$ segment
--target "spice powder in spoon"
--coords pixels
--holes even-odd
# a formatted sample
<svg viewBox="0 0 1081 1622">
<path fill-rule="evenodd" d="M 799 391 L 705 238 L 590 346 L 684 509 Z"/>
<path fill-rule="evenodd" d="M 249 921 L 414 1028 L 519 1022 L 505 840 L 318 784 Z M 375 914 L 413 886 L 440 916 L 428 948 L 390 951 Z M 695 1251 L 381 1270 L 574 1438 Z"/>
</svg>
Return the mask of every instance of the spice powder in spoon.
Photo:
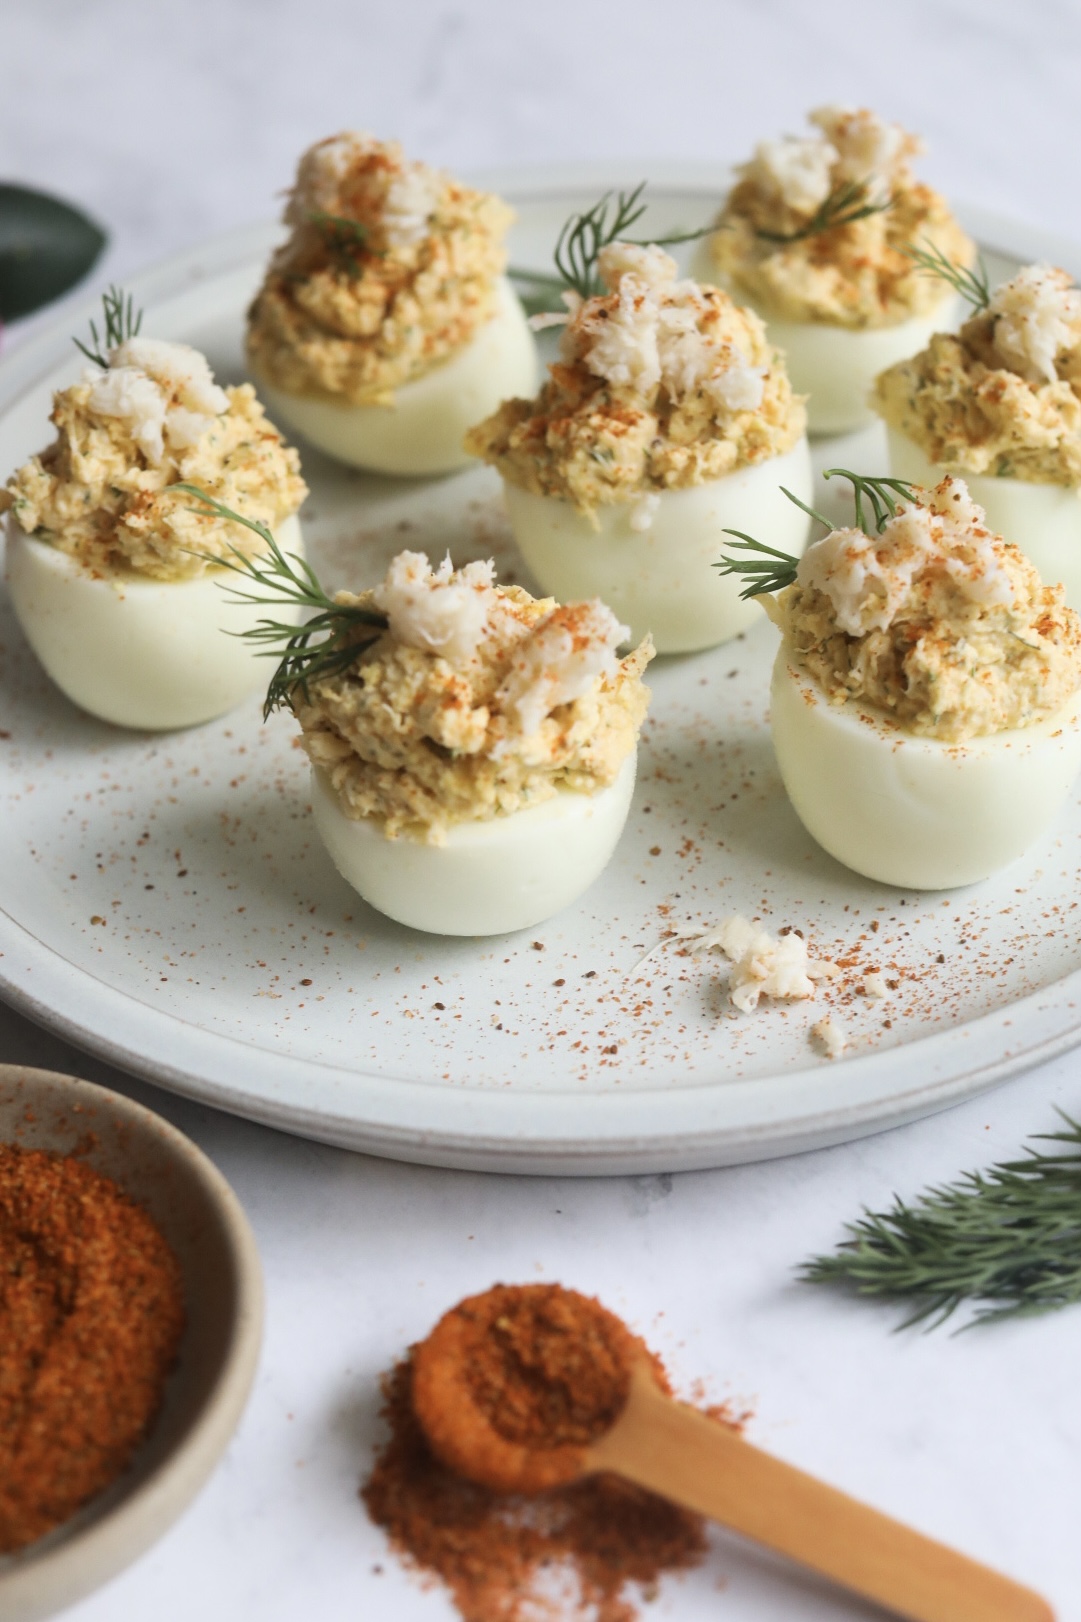
<svg viewBox="0 0 1081 1622">
<path fill-rule="evenodd" d="M 539 1491 L 528 1461 L 550 1460 L 552 1481 L 572 1477 L 582 1448 L 610 1428 L 626 1400 L 631 1362 L 646 1357 L 663 1389 L 671 1389 L 662 1365 L 637 1336 L 595 1300 L 557 1285 L 500 1286 L 460 1303 L 387 1377 L 385 1414 L 391 1433 L 361 1494 L 370 1513 L 406 1564 L 445 1583 L 464 1622 L 541 1622 L 541 1618 L 589 1618 L 591 1622 L 633 1622 L 635 1587 L 651 1597 L 662 1575 L 699 1564 L 707 1549 L 702 1519 L 613 1476 L 596 1476 Z M 475 1485 L 441 1461 L 461 1455 L 474 1470 L 478 1457 L 489 1459 L 491 1480 L 518 1480 L 530 1496 Z M 462 1411 L 439 1411 L 464 1360 L 475 1410 L 473 1434 L 462 1432 Z M 424 1415 L 425 1430 L 416 1416 L 415 1398 Z M 735 1420 L 720 1410 L 711 1410 L 726 1423 Z M 424 1430 L 438 1442 L 438 1458 Z"/>
</svg>

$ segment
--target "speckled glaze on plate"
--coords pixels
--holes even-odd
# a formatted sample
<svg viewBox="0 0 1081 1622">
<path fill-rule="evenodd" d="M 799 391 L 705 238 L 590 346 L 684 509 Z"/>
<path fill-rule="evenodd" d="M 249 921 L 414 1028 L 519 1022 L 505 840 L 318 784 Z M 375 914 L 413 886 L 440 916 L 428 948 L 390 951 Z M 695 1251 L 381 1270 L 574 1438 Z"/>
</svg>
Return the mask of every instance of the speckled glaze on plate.
<svg viewBox="0 0 1081 1622">
<path fill-rule="evenodd" d="M 939 1109 L 1081 1040 L 1081 800 L 1075 795 L 1052 835 L 1010 870 L 981 886 L 943 896 L 897 892 L 857 878 L 825 855 L 802 830 L 783 793 L 770 747 L 765 708 L 776 635 L 764 619 L 741 639 L 705 654 L 656 660 L 648 676 L 654 695 L 628 828 L 610 868 L 579 904 L 526 935 L 462 942 L 414 934 L 367 910 L 338 877 L 310 821 L 307 764 L 283 715 L 262 726 L 255 700 L 218 723 L 166 737 L 121 732 L 88 719 L 59 696 L 35 664 L 3 598 L 0 602 L 0 805 L 8 854 L 0 876 L 0 991 L 20 1009 L 88 1049 L 178 1092 L 298 1133 L 370 1152 L 436 1164 L 518 1172 L 607 1173 L 713 1166 L 844 1140 Z M 367 584 L 402 547 L 496 559 L 501 577 L 532 584 L 518 561 L 490 469 L 420 482 L 369 477 L 339 467 L 300 444 L 312 496 L 302 516 L 310 555 L 330 586 Z M 144 330 L 203 347 L 222 381 L 242 377 L 241 320 L 276 230 L 239 232 L 138 278 L 131 287 L 148 309 Z M 691 958 L 666 932 L 707 927 L 734 910 L 797 929 L 845 970 L 839 986 L 810 1001 L 739 1016 L 727 1008 L 719 960 Z M 513 261 L 543 267 L 561 221 L 605 187 L 653 175 L 651 229 L 668 231 L 707 220 L 725 184 L 724 171 L 646 163 L 624 173 L 579 169 L 485 176 L 518 206 Z M 0 365 L 0 468 L 7 470 L 47 441 L 50 389 L 78 375 L 68 322 Z M 1081 248 L 1059 239 L 964 209 L 997 277 L 1026 259 L 1049 258 L 1081 273 Z M 816 465 L 885 466 L 884 441 L 879 428 L 816 446 Z M 808 1031 L 831 1005 L 850 1036 L 846 1054 L 831 1062 L 815 1051 Z M 877 968 L 888 981 L 885 1003 L 861 995 L 862 974 Z"/>
<path fill-rule="evenodd" d="M 7 1622 L 37 1622 L 88 1594 L 142 1554 L 187 1507 L 213 1469 L 235 1430 L 250 1391 L 262 1337 L 263 1293 L 258 1251 L 244 1212 L 225 1179 L 199 1149 L 159 1115 L 109 1089 L 50 1071 L 0 1064 L 0 1142 L 65 1154 L 77 1151 L 86 1162 L 115 1181 L 149 1211 L 177 1255 L 183 1279 L 186 1323 L 175 1368 L 168 1379 L 163 1407 L 127 1470 L 69 1521 L 15 1555 L 0 1556 L 0 1616 Z"/>
</svg>

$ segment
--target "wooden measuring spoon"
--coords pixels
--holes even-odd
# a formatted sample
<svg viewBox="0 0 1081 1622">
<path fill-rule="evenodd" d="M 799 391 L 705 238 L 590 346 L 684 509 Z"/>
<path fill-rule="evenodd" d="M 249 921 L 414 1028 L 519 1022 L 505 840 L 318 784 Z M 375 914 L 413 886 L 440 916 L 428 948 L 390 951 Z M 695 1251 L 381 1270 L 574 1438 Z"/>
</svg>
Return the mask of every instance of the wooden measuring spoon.
<svg viewBox="0 0 1081 1622">
<path fill-rule="evenodd" d="M 585 1449 L 582 1472 L 610 1471 L 716 1521 L 804 1565 L 912 1622 L 1055 1622 L 1051 1607 L 1038 1594 L 929 1538 L 746 1442 L 738 1433 L 671 1399 L 658 1388 L 647 1365 L 635 1364 L 627 1404 L 611 1429 Z"/>
<path fill-rule="evenodd" d="M 413 1407 L 435 1454 L 456 1473 L 499 1491 L 540 1492 L 597 1472 L 611 1472 L 757 1541 L 911 1622 L 1054 1622 L 1054 1612 L 1038 1594 L 896 1521 L 748 1443 L 739 1434 L 666 1395 L 640 1341 L 599 1303 L 557 1286 L 500 1286 L 458 1304 L 413 1353 Z M 553 1298 L 582 1318 L 580 1346 L 561 1329 L 559 1379 L 551 1394 L 577 1393 L 601 1365 L 611 1371 L 616 1401 L 585 1440 L 557 1438 L 552 1445 L 529 1445 L 496 1429 L 490 1405 L 476 1399 L 478 1361 L 486 1339 L 504 1333 L 518 1302 L 539 1301 L 547 1311 Z M 521 1400 L 544 1413 L 543 1379 L 556 1362 L 541 1356 L 530 1369 L 531 1386 L 522 1385 Z M 514 1400 L 508 1392 L 500 1412 L 506 1431 Z"/>
</svg>

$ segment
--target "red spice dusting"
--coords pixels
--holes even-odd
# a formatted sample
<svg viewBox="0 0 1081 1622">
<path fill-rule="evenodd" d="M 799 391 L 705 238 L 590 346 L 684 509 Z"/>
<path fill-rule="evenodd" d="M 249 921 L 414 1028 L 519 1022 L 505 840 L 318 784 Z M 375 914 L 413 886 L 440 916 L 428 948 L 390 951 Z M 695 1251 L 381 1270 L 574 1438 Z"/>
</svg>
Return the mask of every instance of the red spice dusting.
<svg viewBox="0 0 1081 1622">
<path fill-rule="evenodd" d="M 0 1554 L 22 1548 L 62 1523 L 123 1471 L 161 1403 L 166 1375 L 175 1358 L 184 1322 L 180 1270 L 172 1251 L 150 1217 L 109 1179 L 76 1159 L 0 1144 Z"/>
</svg>

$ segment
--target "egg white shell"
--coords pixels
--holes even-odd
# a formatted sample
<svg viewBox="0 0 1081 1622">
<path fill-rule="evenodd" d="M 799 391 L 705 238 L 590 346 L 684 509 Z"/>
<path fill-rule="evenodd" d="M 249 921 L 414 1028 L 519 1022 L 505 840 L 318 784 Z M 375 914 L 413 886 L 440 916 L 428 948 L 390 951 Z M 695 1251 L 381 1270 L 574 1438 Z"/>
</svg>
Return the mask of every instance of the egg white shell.
<svg viewBox="0 0 1081 1622">
<path fill-rule="evenodd" d="M 1081 611 L 1081 492 L 1079 488 L 948 469 L 931 463 L 924 451 L 907 436 L 888 425 L 889 464 L 892 475 L 926 486 L 936 485 L 948 471 L 955 471 L 965 482 L 973 498 L 985 509 L 989 527 L 1025 552 L 1036 567 L 1044 584 L 1063 583 L 1069 605 Z"/>
<path fill-rule="evenodd" d="M 10 519 L 7 528 L 6 575 L 13 606 L 28 642 L 52 679 L 72 702 L 93 715 L 120 726 L 150 730 L 168 730 L 197 725 L 227 712 L 266 684 L 273 666 L 234 634 L 252 627 L 268 610 L 229 602 L 222 589 L 238 578 L 222 568 L 186 581 L 157 581 L 133 574 L 96 576 L 69 555 L 25 533 Z M 277 526 L 276 538 L 285 552 L 303 554 L 300 524 L 294 515 Z M 284 618 L 300 618 L 286 610 L 274 610 Z"/>
<path fill-rule="evenodd" d="M 544 592 L 565 603 L 600 597 L 629 628 L 635 643 L 649 630 L 660 653 L 688 652 L 724 642 L 756 621 L 762 611 L 754 601 L 740 599 L 741 578 L 721 575 L 715 567 L 730 540 L 725 528 L 741 530 L 784 550 L 798 554 L 806 543 L 807 516 L 781 493 L 782 484 L 805 502 L 811 501 L 813 480 L 809 449 L 805 437 L 787 453 L 705 484 L 661 492 L 647 530 L 633 529 L 636 502 L 605 504 L 595 510 L 599 529 L 570 503 L 505 484 L 506 508 L 519 549 Z"/>
<path fill-rule="evenodd" d="M 339 873 L 374 908 L 404 925 L 437 935 L 476 936 L 507 933 L 534 926 L 570 905 L 599 877 L 615 849 L 629 811 L 635 781 L 636 755 L 632 753 L 611 785 L 592 794 L 563 790 L 551 799 L 501 817 L 452 825 L 444 845 L 429 845 L 407 837 L 388 839 L 374 820 L 348 818 L 325 772 L 313 766 L 312 790 L 315 824 Z"/>
<path fill-rule="evenodd" d="M 461 350 L 423 375 L 396 389 L 392 405 L 353 405 L 285 392 L 252 369 L 258 388 L 274 419 L 287 422 L 320 450 L 349 465 L 387 474 L 418 476 L 440 474 L 466 466 L 472 460 L 463 449 L 464 433 L 511 396 L 530 396 L 536 391 L 538 370 L 536 345 L 521 304 L 506 278 L 499 279 L 497 313 Z"/>
<path fill-rule="evenodd" d="M 852 329 L 826 323 L 793 321 L 773 316 L 750 300 L 742 289 L 736 289 L 723 280 L 708 251 L 708 239 L 698 246 L 691 273 L 703 282 L 726 286 L 738 302 L 755 309 L 766 323 L 769 340 L 784 352 L 788 375 L 794 391 L 807 396 L 808 431 L 815 435 L 845 433 L 876 420 L 867 400 L 878 372 L 924 349 L 935 332 L 954 330 L 962 310 L 962 300 L 950 291 L 930 314 L 920 315 L 888 327 Z"/>
<path fill-rule="evenodd" d="M 867 401 L 878 373 L 925 348 L 935 332 L 951 331 L 959 315 L 960 300 L 952 294 L 930 314 L 918 316 L 886 328 L 849 329 L 820 323 L 799 323 L 766 317 L 769 337 L 785 354 L 787 368 L 794 392 L 807 395 L 808 430 L 813 434 L 834 434 L 852 431 L 877 419 Z"/>
<path fill-rule="evenodd" d="M 801 822 L 821 846 L 845 866 L 871 879 L 902 888 L 940 890 L 980 881 L 1022 855 L 1053 823 L 1081 768 L 1081 691 L 1053 716 L 1028 727 L 955 744 L 914 736 L 890 727 L 869 710 L 855 704 L 831 705 L 808 673 L 796 667 L 782 647 L 775 664 L 771 689 L 771 730 L 783 782 Z"/>
</svg>

